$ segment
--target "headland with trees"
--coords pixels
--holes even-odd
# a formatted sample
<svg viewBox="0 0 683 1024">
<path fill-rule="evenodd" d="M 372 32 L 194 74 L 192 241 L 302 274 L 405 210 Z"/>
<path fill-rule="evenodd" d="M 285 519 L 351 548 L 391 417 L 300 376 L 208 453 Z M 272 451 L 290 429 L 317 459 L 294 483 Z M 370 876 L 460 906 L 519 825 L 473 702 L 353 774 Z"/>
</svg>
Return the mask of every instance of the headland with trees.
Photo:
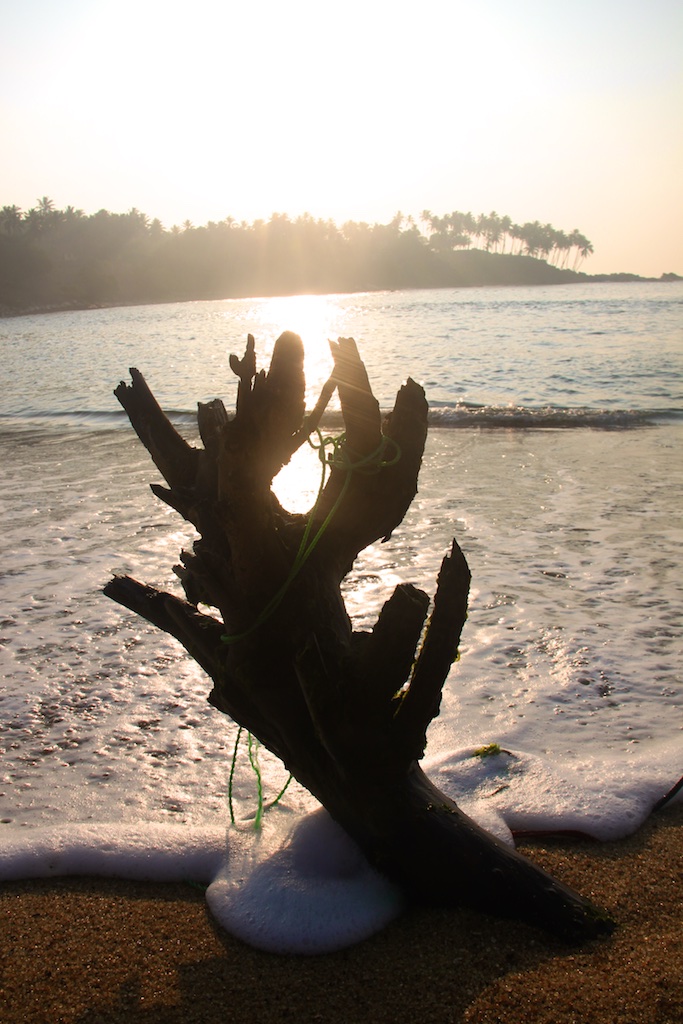
<svg viewBox="0 0 683 1024">
<path fill-rule="evenodd" d="M 506 216 L 454 212 L 439 217 L 425 210 L 418 221 L 398 213 L 387 225 L 350 221 L 340 225 L 304 214 L 293 219 L 275 212 L 270 219 L 238 222 L 230 217 L 198 227 L 187 221 L 170 229 L 136 209 L 116 214 L 103 209 L 90 215 L 71 206 L 59 210 L 47 196 L 26 212 L 9 204 L 0 209 L 0 316 L 35 311 L 253 296 L 489 285 L 531 285 L 593 280 L 639 280 L 636 275 L 588 276 L 579 269 L 594 249 L 590 241 L 576 229 L 568 233 L 537 221 L 516 225 Z"/>
</svg>

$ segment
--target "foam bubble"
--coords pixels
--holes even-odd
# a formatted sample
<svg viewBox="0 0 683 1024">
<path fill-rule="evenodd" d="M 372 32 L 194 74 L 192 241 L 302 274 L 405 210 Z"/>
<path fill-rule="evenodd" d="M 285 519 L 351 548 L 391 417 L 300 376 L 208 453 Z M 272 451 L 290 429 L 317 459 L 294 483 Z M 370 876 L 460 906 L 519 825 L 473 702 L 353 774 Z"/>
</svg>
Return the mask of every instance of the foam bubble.
<svg viewBox="0 0 683 1024">
<path fill-rule="evenodd" d="M 0 878 L 5 880 L 74 875 L 87 875 L 156 881 L 191 881 L 208 882 L 215 876 L 223 860 L 225 848 L 225 830 L 213 828 L 185 828 L 169 825 L 142 822 L 132 825 L 108 824 L 89 824 L 41 827 L 33 829 L 3 828 L 3 844 L 0 850 Z"/>
<path fill-rule="evenodd" d="M 569 764 L 565 761 L 557 763 L 519 750 L 506 750 L 485 756 L 475 756 L 475 748 L 462 749 L 428 761 L 425 766 L 427 773 L 441 790 L 458 803 L 462 810 L 485 828 L 507 842 L 513 843 L 513 832 L 580 832 L 602 841 L 619 839 L 634 832 L 648 816 L 659 799 L 665 795 L 680 775 L 680 758 L 674 749 L 665 747 L 657 754 L 652 750 L 646 759 L 599 759 Z"/>
<path fill-rule="evenodd" d="M 237 842 L 232 834 L 227 863 L 207 891 L 207 902 L 216 920 L 231 933 L 258 948 L 275 953 L 316 954 L 335 951 L 357 943 L 380 930 L 403 911 L 403 899 L 399 890 L 370 867 L 357 846 L 322 808 L 297 822 L 283 842 L 274 848 L 261 836 L 258 844 Z"/>
</svg>

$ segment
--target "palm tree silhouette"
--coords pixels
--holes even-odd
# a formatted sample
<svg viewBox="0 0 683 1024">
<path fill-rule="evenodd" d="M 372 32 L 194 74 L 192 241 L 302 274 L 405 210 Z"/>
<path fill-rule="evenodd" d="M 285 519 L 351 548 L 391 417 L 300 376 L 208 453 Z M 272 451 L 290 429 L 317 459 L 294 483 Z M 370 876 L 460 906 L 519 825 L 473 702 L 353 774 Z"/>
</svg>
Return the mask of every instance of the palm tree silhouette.
<svg viewBox="0 0 683 1024">
<path fill-rule="evenodd" d="M 18 234 L 22 228 L 23 217 L 21 209 L 15 205 L 5 205 L 0 211 L 0 231 L 5 234 L 9 235 Z"/>
</svg>

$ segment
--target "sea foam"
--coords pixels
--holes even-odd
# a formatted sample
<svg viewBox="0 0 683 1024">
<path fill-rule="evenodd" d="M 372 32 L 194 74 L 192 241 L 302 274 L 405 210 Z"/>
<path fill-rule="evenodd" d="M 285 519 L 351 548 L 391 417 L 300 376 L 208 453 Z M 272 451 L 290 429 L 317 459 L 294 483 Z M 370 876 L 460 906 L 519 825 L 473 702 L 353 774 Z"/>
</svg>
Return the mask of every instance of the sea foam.
<svg viewBox="0 0 683 1024">
<path fill-rule="evenodd" d="M 216 921 L 233 935 L 258 948 L 280 954 L 320 954 L 348 947 L 380 930 L 401 913 L 404 905 L 400 891 L 370 867 L 357 846 L 322 808 L 301 816 L 279 806 L 266 814 L 260 830 L 247 820 L 225 828 L 195 826 L 95 824 L 3 829 L 4 844 L 0 852 L 0 878 L 6 880 L 64 875 L 91 875 L 155 881 L 189 881 L 207 884 L 207 904 Z M 640 770 L 635 785 L 633 765 L 614 761 L 557 768 L 547 760 L 519 751 L 504 750 L 483 756 L 471 748 L 439 756 L 426 765 L 430 777 L 480 825 L 511 844 L 515 832 L 576 831 L 601 840 L 613 840 L 636 830 L 675 782 L 676 756 L 670 748 L 649 759 L 649 771 Z"/>
<path fill-rule="evenodd" d="M 278 953 L 314 954 L 334 951 L 356 943 L 380 930 L 401 912 L 404 903 L 400 891 L 370 867 L 357 846 L 322 808 L 299 820 L 287 837 L 264 856 L 258 854 L 263 839 L 241 836 L 242 843 L 231 836 L 230 850 L 223 868 L 207 890 L 207 902 L 216 920 L 232 934 L 261 949 Z"/>
</svg>

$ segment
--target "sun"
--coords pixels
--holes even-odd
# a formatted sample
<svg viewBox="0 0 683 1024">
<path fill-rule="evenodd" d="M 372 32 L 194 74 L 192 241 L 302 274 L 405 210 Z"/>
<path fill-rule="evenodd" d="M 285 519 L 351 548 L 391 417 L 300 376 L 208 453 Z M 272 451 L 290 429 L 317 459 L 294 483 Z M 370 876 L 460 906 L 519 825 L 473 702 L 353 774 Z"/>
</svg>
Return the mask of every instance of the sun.
<svg viewBox="0 0 683 1024">
<path fill-rule="evenodd" d="M 323 385 L 329 376 L 332 368 L 329 340 L 343 336 L 345 324 L 348 314 L 337 297 L 333 295 L 298 295 L 258 299 L 251 308 L 246 310 L 242 318 L 245 329 L 254 334 L 257 341 L 259 353 L 265 365 L 269 362 L 276 339 L 284 330 L 291 330 L 302 338 L 305 354 L 306 396 L 306 406 L 309 410 L 315 405 Z M 332 408 L 339 407 L 335 395 L 330 404 Z"/>
<path fill-rule="evenodd" d="M 269 360 L 275 340 L 285 330 L 292 330 L 302 338 L 305 353 L 306 409 L 312 409 L 319 397 L 323 385 L 329 376 L 333 366 L 328 341 L 343 336 L 346 313 L 338 299 L 333 295 L 304 295 L 260 299 L 257 307 L 250 311 L 249 329 L 257 336 L 265 363 Z M 317 453 L 305 442 L 278 475 L 273 484 L 273 490 L 284 507 L 293 512 L 305 513 L 314 505 L 321 484 L 322 464 Z M 330 401 L 330 408 L 340 408 L 336 393 Z"/>
</svg>

